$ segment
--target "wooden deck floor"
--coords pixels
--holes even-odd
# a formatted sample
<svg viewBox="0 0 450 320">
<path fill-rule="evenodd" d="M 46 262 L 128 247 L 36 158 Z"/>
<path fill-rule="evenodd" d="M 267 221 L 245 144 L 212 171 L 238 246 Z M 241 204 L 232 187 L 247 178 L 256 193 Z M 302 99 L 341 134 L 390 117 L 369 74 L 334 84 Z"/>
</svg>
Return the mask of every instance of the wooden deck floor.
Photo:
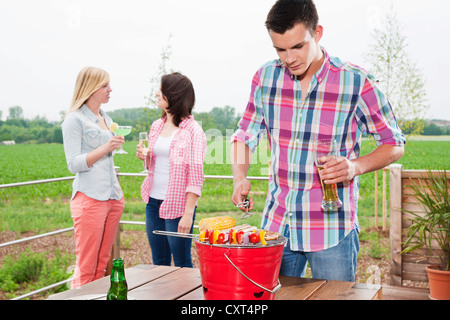
<svg viewBox="0 0 450 320">
<path fill-rule="evenodd" d="M 429 289 L 423 288 L 406 287 L 390 286 L 386 286 L 382 285 L 382 300 L 429 300 Z"/>
</svg>

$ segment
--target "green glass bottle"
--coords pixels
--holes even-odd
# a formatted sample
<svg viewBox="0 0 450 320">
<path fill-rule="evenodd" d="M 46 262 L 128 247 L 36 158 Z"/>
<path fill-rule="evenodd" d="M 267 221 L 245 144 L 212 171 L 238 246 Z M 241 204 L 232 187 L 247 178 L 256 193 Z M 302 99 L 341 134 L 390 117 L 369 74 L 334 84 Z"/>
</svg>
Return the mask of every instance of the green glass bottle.
<svg viewBox="0 0 450 320">
<path fill-rule="evenodd" d="M 113 265 L 111 275 L 110 277 L 111 285 L 107 295 L 107 300 L 127 300 L 127 289 L 128 289 L 124 271 L 124 263 L 123 259 L 119 258 L 113 260 Z"/>
</svg>

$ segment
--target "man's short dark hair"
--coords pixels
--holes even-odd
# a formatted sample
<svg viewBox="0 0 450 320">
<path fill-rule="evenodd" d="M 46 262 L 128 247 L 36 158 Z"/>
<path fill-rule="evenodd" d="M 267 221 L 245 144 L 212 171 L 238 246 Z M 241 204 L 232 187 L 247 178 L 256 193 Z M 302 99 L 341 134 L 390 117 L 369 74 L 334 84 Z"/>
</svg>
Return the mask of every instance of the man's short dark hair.
<svg viewBox="0 0 450 320">
<path fill-rule="evenodd" d="M 312 0 L 278 0 L 273 6 L 268 14 L 265 24 L 268 30 L 270 30 L 280 34 L 284 34 L 288 30 L 292 29 L 297 23 L 302 23 L 313 33 L 316 29 L 319 20 L 316 6 Z"/>
</svg>

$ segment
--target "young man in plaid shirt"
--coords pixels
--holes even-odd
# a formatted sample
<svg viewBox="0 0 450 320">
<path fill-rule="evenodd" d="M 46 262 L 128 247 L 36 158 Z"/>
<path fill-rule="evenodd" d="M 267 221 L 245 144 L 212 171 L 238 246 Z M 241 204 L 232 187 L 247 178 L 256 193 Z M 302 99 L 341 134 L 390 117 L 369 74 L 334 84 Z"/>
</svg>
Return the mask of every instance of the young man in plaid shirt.
<svg viewBox="0 0 450 320">
<path fill-rule="evenodd" d="M 314 278 L 333 280 L 355 281 L 357 255 L 359 250 L 357 209 L 358 193 L 358 176 L 384 167 L 401 158 L 405 141 L 386 96 L 378 89 L 375 79 L 361 68 L 331 56 L 319 44 L 324 28 L 318 24 L 318 16 L 313 0 L 278 0 L 267 15 L 266 26 L 279 59 L 264 64 L 253 77 L 250 98 L 244 114 L 232 139 L 231 155 L 234 180 L 234 190 L 232 201 L 236 204 L 243 201 L 242 195 L 248 195 L 252 185 L 246 178 L 251 156 L 264 132 L 268 136 L 271 152 L 271 175 L 269 181 L 269 188 L 260 228 L 279 232 L 289 239 L 284 251 L 280 274 L 303 277 L 308 260 Z M 321 208 L 322 192 L 319 174 L 314 164 L 313 141 L 325 138 L 337 140 L 339 156 L 327 163 L 321 175 L 326 184 L 337 184 L 338 194 L 343 204 L 338 210 L 325 211 Z M 369 154 L 359 157 L 362 134 L 371 134 L 377 142 L 377 148 Z M 254 201 L 250 198 L 250 210 Z"/>
</svg>

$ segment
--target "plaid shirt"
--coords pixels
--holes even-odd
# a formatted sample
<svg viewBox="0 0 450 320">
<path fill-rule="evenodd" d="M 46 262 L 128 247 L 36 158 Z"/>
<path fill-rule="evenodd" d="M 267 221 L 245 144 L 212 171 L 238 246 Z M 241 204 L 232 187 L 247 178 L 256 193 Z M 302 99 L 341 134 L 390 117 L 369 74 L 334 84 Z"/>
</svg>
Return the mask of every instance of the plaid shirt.
<svg viewBox="0 0 450 320">
<path fill-rule="evenodd" d="M 326 212 L 321 208 L 322 192 L 318 171 L 314 165 L 313 152 L 313 141 L 317 139 L 330 138 L 336 139 L 340 155 L 352 160 L 359 156 L 362 134 L 372 134 L 378 145 L 383 144 L 402 146 L 405 142 L 387 98 L 377 87 L 374 78 L 362 69 L 333 57 L 330 57 L 322 47 L 325 57 L 322 67 L 312 78 L 307 96 L 302 105 L 300 83 L 279 60 L 269 62 L 260 68 L 253 78 L 249 103 L 235 133 L 230 140 L 244 141 L 254 152 L 262 134 L 267 133 L 271 151 L 271 175 L 269 179 L 269 187 L 261 227 L 273 231 L 277 231 L 289 237 L 292 250 L 312 252 L 321 250 L 337 245 L 349 232 L 358 227 L 357 217 L 358 183 L 357 177 L 347 183 L 338 183 L 338 194 L 344 205 L 338 210 Z"/>
<path fill-rule="evenodd" d="M 172 140 L 169 155 L 169 185 L 166 197 L 161 205 L 159 214 L 162 219 L 172 219 L 181 217 L 184 213 L 186 202 L 187 193 L 190 192 L 201 196 L 201 192 L 204 180 L 203 165 L 207 144 L 206 137 L 202 129 L 192 115 L 179 123 L 179 129 Z M 150 130 L 149 137 L 148 167 L 149 171 L 141 186 L 141 195 L 146 204 L 148 202 L 153 180 L 153 173 L 155 162 L 155 157 L 151 151 L 155 143 L 163 128 L 166 118 L 156 120 L 152 125 Z"/>
</svg>

